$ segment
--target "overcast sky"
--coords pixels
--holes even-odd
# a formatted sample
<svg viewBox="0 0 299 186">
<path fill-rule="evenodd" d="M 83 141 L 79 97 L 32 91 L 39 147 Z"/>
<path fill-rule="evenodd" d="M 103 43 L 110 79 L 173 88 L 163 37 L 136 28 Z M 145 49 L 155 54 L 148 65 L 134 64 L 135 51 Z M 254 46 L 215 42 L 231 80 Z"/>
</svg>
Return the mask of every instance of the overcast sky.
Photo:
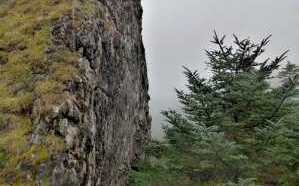
<svg viewBox="0 0 299 186">
<path fill-rule="evenodd" d="M 271 34 L 273 35 L 271 44 L 268 48 L 267 53 L 270 56 L 278 55 L 290 48 L 289 60 L 299 64 L 299 0 L 143 0 L 144 14 L 143 26 L 144 30 L 143 32 L 149 72 L 151 103 L 150 103 L 153 120 L 152 127 L 153 138 L 161 137 L 161 127 L 163 120 L 159 111 L 171 108 L 178 108 L 178 104 L 174 92 L 174 88 L 183 88 L 186 80 L 182 74 L 182 65 L 186 66 L 194 70 L 199 70 L 203 77 L 208 77 L 208 72 L 205 68 L 205 64 L 206 58 L 204 50 L 211 47 L 210 41 L 212 36 L 212 31 L 215 30 L 221 34 L 225 34 L 228 36 L 235 34 L 243 38 L 251 37 L 255 42 Z"/>
</svg>

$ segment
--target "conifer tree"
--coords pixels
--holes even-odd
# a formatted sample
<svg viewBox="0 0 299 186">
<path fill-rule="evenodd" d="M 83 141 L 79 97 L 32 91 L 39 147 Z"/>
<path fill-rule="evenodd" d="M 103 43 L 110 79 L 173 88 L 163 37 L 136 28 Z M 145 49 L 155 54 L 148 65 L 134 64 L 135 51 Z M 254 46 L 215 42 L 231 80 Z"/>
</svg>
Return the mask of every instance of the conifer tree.
<svg viewBox="0 0 299 186">
<path fill-rule="evenodd" d="M 206 51 L 209 60 L 207 64 L 213 74 L 210 79 L 201 78 L 199 71 L 192 71 L 185 67 L 184 72 L 187 78 L 187 85 L 188 91 L 176 90 L 178 99 L 182 105 L 182 112 L 171 110 L 162 112 L 166 118 L 167 124 L 165 128 L 166 135 L 163 144 L 165 148 L 164 155 L 157 157 L 158 161 L 162 157 L 167 171 L 181 175 L 189 181 L 187 185 L 210 184 L 215 185 L 219 184 L 234 185 L 254 185 L 254 183 L 262 185 L 298 185 L 299 163 L 299 137 L 299 130 L 298 93 L 299 68 L 292 63 L 282 64 L 286 57 L 287 51 L 272 60 L 269 58 L 262 61 L 262 55 L 265 51 L 265 47 L 269 44 L 271 36 L 267 37 L 257 44 L 248 39 L 241 40 L 234 35 L 234 46 L 228 46 L 224 44 L 225 36 L 219 37 L 215 31 L 212 43 L 218 48 Z M 281 82 L 274 86 L 272 82 L 278 78 Z"/>
</svg>

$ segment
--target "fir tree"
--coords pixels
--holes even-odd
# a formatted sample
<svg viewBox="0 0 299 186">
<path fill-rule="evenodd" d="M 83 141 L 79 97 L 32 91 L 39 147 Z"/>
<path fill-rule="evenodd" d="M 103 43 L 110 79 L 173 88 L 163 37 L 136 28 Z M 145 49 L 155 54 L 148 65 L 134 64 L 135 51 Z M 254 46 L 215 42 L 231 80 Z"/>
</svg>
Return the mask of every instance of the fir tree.
<svg viewBox="0 0 299 186">
<path fill-rule="evenodd" d="M 205 51 L 209 59 L 208 64 L 213 76 L 209 79 L 201 78 L 199 71 L 192 71 L 184 66 L 188 91 L 176 90 L 178 99 L 183 106 L 181 113 L 171 110 L 162 112 L 167 119 L 165 130 L 166 135 L 163 143 L 165 148 L 162 158 L 156 156 L 157 161 L 163 160 L 166 168 L 161 169 L 180 175 L 190 181 L 184 185 L 210 184 L 215 185 L 219 184 L 232 185 L 251 185 L 255 183 L 263 185 L 298 185 L 299 161 L 298 137 L 299 125 L 298 102 L 296 98 L 298 91 L 299 70 L 297 66 L 290 63 L 283 65 L 287 52 L 273 59 L 262 60 L 261 55 L 265 53 L 265 48 L 270 41 L 271 35 L 257 44 L 248 39 L 241 40 L 234 35 L 234 46 L 228 46 L 224 44 L 225 36 L 219 37 L 215 31 L 212 43 L 216 45 L 217 49 Z M 279 78 L 282 82 L 274 87 L 271 83 L 274 78 Z"/>
</svg>

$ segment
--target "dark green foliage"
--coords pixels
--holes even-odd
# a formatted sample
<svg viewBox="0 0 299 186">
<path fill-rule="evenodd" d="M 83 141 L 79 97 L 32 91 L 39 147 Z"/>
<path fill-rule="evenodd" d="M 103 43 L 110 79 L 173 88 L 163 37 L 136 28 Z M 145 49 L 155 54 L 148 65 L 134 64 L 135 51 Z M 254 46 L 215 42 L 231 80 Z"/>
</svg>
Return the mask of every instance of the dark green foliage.
<svg viewBox="0 0 299 186">
<path fill-rule="evenodd" d="M 141 169 L 133 174 L 132 178 L 138 178 L 145 185 L 155 185 L 164 181 L 166 185 L 173 185 L 173 181 L 178 185 L 288 185 L 292 186 L 299 185 L 299 133 L 298 90 L 299 70 L 296 65 L 289 63 L 285 65 L 281 64 L 286 57 L 287 51 L 273 60 L 268 59 L 261 61 L 259 57 L 265 52 L 265 46 L 270 42 L 270 36 L 256 44 L 248 39 L 240 40 L 234 35 L 236 47 L 224 45 L 225 36 L 221 38 L 215 33 L 212 43 L 216 45 L 218 49 L 206 52 L 209 59 L 208 63 L 213 76 L 209 79 L 201 78 L 198 71 L 193 72 L 184 67 L 188 81 L 187 85 L 188 91 L 176 90 L 179 101 L 183 104 L 182 113 L 171 110 L 162 112 L 167 119 L 168 124 L 165 128 L 165 141 L 161 143 L 155 155 L 148 153 L 141 162 Z M 270 83 L 275 78 L 279 78 L 282 82 L 275 86 Z M 157 145 L 149 147 L 157 149 Z M 152 175 L 154 171 L 158 175 Z"/>
</svg>

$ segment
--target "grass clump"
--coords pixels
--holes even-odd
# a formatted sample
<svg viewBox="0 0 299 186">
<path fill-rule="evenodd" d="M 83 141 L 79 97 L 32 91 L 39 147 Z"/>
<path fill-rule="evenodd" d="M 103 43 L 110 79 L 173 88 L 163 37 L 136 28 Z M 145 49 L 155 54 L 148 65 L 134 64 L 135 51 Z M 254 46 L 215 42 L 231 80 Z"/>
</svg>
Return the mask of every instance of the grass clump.
<svg viewBox="0 0 299 186">
<path fill-rule="evenodd" d="M 24 111 L 28 110 L 32 102 L 32 93 L 27 93 L 20 96 L 16 96 L 6 97 L 0 100 L 0 111 L 3 113 L 21 113 Z"/>
<path fill-rule="evenodd" d="M 5 163 L 7 158 L 6 153 L 4 149 L 0 148 L 0 168 L 4 168 L 3 167 Z"/>
</svg>

